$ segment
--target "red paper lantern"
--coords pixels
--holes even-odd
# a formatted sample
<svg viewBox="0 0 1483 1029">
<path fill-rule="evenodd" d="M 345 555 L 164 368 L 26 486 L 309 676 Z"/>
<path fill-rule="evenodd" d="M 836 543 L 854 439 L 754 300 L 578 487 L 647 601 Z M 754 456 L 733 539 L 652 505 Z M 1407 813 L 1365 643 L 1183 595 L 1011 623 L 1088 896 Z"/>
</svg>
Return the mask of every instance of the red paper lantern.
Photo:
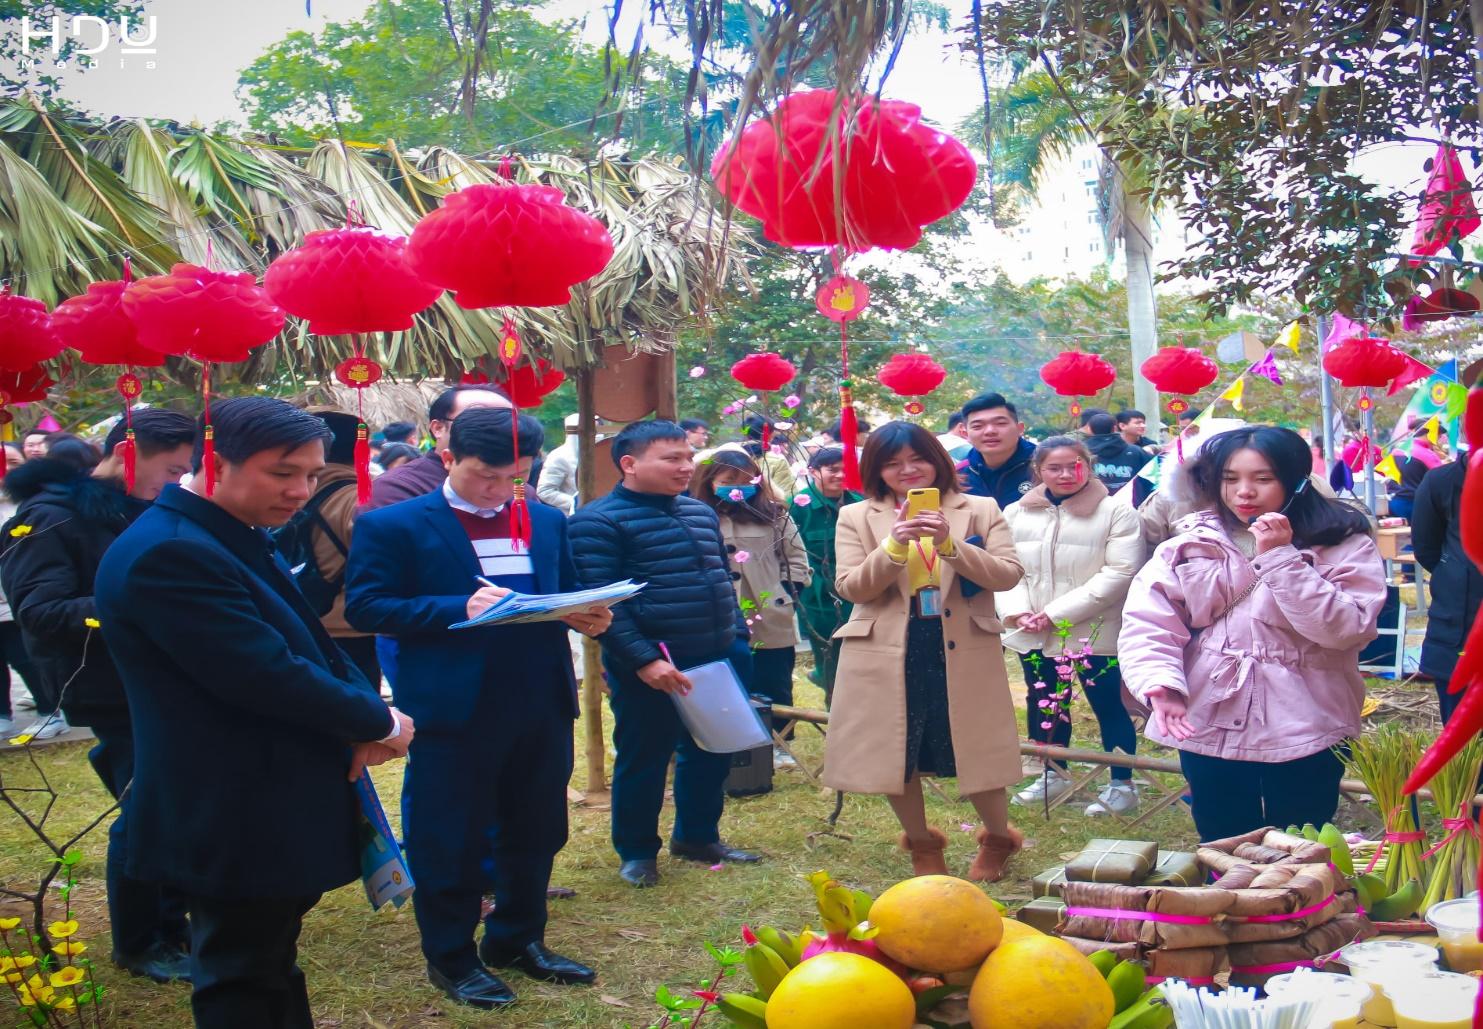
<svg viewBox="0 0 1483 1029">
<path fill-rule="evenodd" d="M 309 332 L 319 335 L 404 331 L 413 327 L 413 317 L 436 301 L 443 289 L 425 282 L 413 272 L 407 259 L 405 237 L 392 237 L 367 227 L 311 231 L 300 246 L 275 259 L 264 274 L 263 286 L 272 300 L 293 316 L 309 319 Z"/>
<path fill-rule="evenodd" d="M 565 381 L 565 374 L 544 359 L 539 359 L 533 364 L 527 363 L 511 370 L 502 386 L 517 409 L 527 409 L 539 407 L 544 397 L 559 388 Z"/>
<path fill-rule="evenodd" d="M 1072 350 L 1063 352 L 1042 367 L 1040 377 L 1060 395 L 1077 397 L 1094 395 L 1112 384 L 1116 378 L 1115 368 L 1107 361 L 1098 355 Z"/>
<path fill-rule="evenodd" d="M 0 370 L 0 407 L 13 403 L 29 403 L 46 401 L 49 389 L 56 384 L 41 365 L 36 365 L 22 371 Z"/>
<path fill-rule="evenodd" d="M 15 371 L 24 371 L 34 365 L 57 356 L 65 346 L 56 330 L 45 304 L 38 300 L 14 294 L 7 285 L 0 292 L 0 368 Z"/>
<path fill-rule="evenodd" d="M 961 141 L 921 123 L 921 108 L 907 102 L 848 97 L 837 108 L 834 90 L 815 90 L 787 96 L 769 118 L 751 124 L 715 158 L 710 173 L 722 192 L 739 208 L 762 221 L 766 238 L 790 247 L 839 245 L 856 252 L 872 248 L 907 249 L 919 242 L 923 227 L 952 213 L 965 202 L 976 180 L 977 164 Z M 836 175 L 836 154 L 844 167 Z"/>
<path fill-rule="evenodd" d="M 1162 393 L 1189 395 L 1196 394 L 1214 382 L 1220 373 L 1217 363 L 1196 349 L 1179 346 L 1163 347 L 1140 366 L 1140 373 Z"/>
<path fill-rule="evenodd" d="M 139 366 L 161 366 L 164 362 L 164 354 L 140 345 L 134 324 L 123 311 L 122 298 L 131 282 L 123 280 L 92 282 L 85 293 L 63 301 L 52 314 L 53 324 L 67 347 L 77 350 L 84 362 L 91 364 L 117 364 Z"/>
<path fill-rule="evenodd" d="M 750 355 L 735 363 L 731 369 L 731 376 L 745 388 L 757 391 L 774 391 L 791 381 L 797 372 L 795 366 L 775 352 L 763 352 Z"/>
<path fill-rule="evenodd" d="M 900 396 L 917 397 L 926 395 L 938 387 L 946 377 L 946 369 L 928 355 L 920 353 L 899 353 L 892 356 L 877 376 L 879 382 Z"/>
<path fill-rule="evenodd" d="M 602 272 L 613 254 L 613 243 L 606 229 L 599 220 L 566 204 L 561 189 L 542 185 L 478 184 L 448 195 L 439 209 L 428 214 L 415 226 L 406 253 L 412 270 L 428 282 L 455 291 L 455 300 L 462 308 L 475 309 L 499 306 L 558 306 L 571 301 L 570 287 Z"/>
<path fill-rule="evenodd" d="M 1346 387 L 1382 387 L 1407 368 L 1406 355 L 1392 346 L 1387 340 L 1365 336 L 1357 336 L 1344 341 L 1329 350 L 1323 357 L 1323 369 Z"/>
<path fill-rule="evenodd" d="M 136 327 L 139 344 L 165 355 L 188 355 L 204 362 L 233 362 L 247 360 L 249 350 L 268 342 L 282 330 L 286 317 L 249 273 L 217 272 L 193 264 L 176 264 L 169 274 L 144 278 L 131 283 L 121 299 L 124 312 Z"/>
</svg>

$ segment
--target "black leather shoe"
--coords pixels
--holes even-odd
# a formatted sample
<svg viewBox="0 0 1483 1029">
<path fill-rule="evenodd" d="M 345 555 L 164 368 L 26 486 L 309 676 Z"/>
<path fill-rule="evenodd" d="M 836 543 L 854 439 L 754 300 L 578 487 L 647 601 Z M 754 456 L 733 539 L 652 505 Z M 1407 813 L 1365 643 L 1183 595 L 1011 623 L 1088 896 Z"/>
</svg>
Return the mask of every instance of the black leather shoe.
<svg viewBox="0 0 1483 1029">
<path fill-rule="evenodd" d="M 478 968 L 457 979 L 444 974 L 430 964 L 427 969 L 429 981 L 456 1003 L 484 1009 L 504 1007 L 515 1003 L 517 997 L 504 982 L 484 968 Z"/>
<path fill-rule="evenodd" d="M 481 961 L 492 967 L 516 969 L 535 979 L 567 985 L 590 984 L 596 980 L 596 972 L 590 968 L 553 952 L 539 942 L 534 942 L 515 953 L 497 951 L 481 942 L 479 953 Z"/>
<path fill-rule="evenodd" d="M 173 981 L 191 982 L 189 956 L 163 943 L 156 943 L 143 953 L 134 955 L 126 955 L 115 952 L 112 956 L 113 963 L 135 976 L 148 978 L 158 983 L 167 983 Z"/>
<path fill-rule="evenodd" d="M 660 879 L 656 861 L 650 859 L 624 861 L 620 868 L 620 876 L 628 883 L 639 888 L 645 888 L 657 886 Z"/>
<path fill-rule="evenodd" d="M 756 863 L 763 859 L 763 855 L 737 849 L 720 842 L 702 845 L 685 844 L 679 841 L 671 841 L 670 851 L 673 856 L 685 860 L 714 865 L 720 863 Z"/>
</svg>

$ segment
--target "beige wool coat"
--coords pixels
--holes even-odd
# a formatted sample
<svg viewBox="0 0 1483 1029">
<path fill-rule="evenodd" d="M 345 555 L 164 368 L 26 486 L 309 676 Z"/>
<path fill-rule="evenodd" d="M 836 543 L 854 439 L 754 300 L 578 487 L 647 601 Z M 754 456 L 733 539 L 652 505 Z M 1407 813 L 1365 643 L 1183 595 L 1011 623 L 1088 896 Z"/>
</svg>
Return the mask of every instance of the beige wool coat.
<svg viewBox="0 0 1483 1029">
<path fill-rule="evenodd" d="M 1091 638 L 1094 655 L 1116 656 L 1124 601 L 1134 576 L 1145 561 L 1145 548 L 1139 515 L 1131 507 L 1115 502 L 1101 482 L 1094 479 L 1058 506 L 1050 502 L 1045 484 L 1036 486 L 1004 514 L 1026 574 L 1018 585 L 997 597 L 999 611 L 1007 626 L 1013 627 L 1019 615 L 1043 611 L 1054 623 L 1073 622 L 1068 647 L 1078 650 L 1081 638 Z M 1056 631 L 1035 632 L 1014 628 L 1004 638 L 1005 646 L 1022 654 L 1034 650 L 1061 652 Z"/>
<path fill-rule="evenodd" d="M 813 579 L 802 540 L 792 519 L 784 511 L 774 525 L 738 519 L 718 512 L 721 533 L 726 546 L 729 569 L 739 604 L 750 626 L 752 646 L 762 649 L 794 648 L 800 641 L 793 598 L 784 587 L 785 581 L 807 586 Z"/>
<path fill-rule="evenodd" d="M 870 499 L 841 509 L 836 540 L 837 593 L 855 605 L 850 619 L 834 634 L 842 643 L 827 737 L 824 782 L 835 789 L 857 793 L 897 795 L 904 793 L 907 725 L 905 662 L 910 609 L 908 566 L 894 562 L 881 546 L 896 519 L 895 505 L 889 500 Z M 996 502 L 955 492 L 942 497 L 942 510 L 958 553 L 940 564 L 950 726 L 961 794 L 967 795 L 1005 787 L 1021 780 L 1017 713 L 1009 689 L 1001 645 L 1002 625 L 995 611 L 994 592 L 1012 587 L 1023 573 L 1006 522 Z M 982 588 L 967 598 L 963 591 L 965 579 Z"/>
</svg>

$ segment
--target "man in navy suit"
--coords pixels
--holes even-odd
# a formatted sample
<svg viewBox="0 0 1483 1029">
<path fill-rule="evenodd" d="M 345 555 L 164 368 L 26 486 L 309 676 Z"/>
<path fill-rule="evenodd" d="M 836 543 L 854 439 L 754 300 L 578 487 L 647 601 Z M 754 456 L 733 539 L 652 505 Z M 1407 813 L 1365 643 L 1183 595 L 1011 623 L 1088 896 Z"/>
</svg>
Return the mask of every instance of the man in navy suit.
<svg viewBox="0 0 1483 1029">
<path fill-rule="evenodd" d="M 214 408 L 214 492 L 207 495 L 200 442 L 190 490 L 171 485 L 108 549 L 97 572 L 95 598 L 101 630 L 123 680 L 133 723 L 136 758 L 128 814 L 128 876 L 176 887 L 189 898 L 194 1022 L 205 1029 L 313 1029 L 304 976 L 295 963 L 301 920 L 324 893 L 359 878 L 358 809 L 352 786 L 365 767 L 404 754 L 414 735 L 414 721 L 386 704 L 325 632 L 263 528 L 284 525 L 308 499 L 324 466 L 328 429 L 322 420 L 269 397 L 224 400 Z"/>
<path fill-rule="evenodd" d="M 431 982 L 457 1002 L 490 1009 L 514 1002 L 514 993 L 488 968 L 515 968 L 535 978 L 567 984 L 592 982 L 594 971 L 545 948 L 546 897 L 553 860 L 567 840 L 566 787 L 572 771 L 572 723 L 579 711 L 566 626 L 594 636 L 609 628 L 612 615 L 606 608 L 556 621 L 449 631 L 451 625 L 478 616 L 506 592 L 553 593 L 576 588 L 564 516 L 553 507 L 529 505 L 532 540 L 528 548 L 512 540 L 510 500 L 542 447 L 542 426 L 530 416 L 519 417 L 517 454 L 511 409 L 478 408 L 460 413 L 449 432 L 446 481 L 431 494 L 361 515 L 348 563 L 346 617 L 358 630 L 396 636 L 400 664 L 393 688 L 397 704 L 418 720 L 419 736 L 411 751 L 404 786 L 404 837 L 416 886 L 415 911 Z M 487 878 L 480 865 L 492 847 L 495 906 L 477 950 L 473 941 Z"/>
</svg>

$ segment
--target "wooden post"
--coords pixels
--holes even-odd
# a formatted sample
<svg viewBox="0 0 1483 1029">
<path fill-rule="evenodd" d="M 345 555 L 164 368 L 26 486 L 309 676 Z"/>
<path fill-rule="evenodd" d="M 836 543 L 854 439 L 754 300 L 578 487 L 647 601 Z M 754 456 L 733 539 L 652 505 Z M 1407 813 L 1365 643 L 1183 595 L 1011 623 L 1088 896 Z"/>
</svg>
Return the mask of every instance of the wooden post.
<svg viewBox="0 0 1483 1029">
<path fill-rule="evenodd" d="M 663 353 L 655 366 L 658 380 L 655 391 L 656 405 L 654 416 L 658 419 L 674 421 L 678 420 L 677 375 L 675 350 L 671 344 Z"/>
<path fill-rule="evenodd" d="M 583 714 L 586 773 L 586 799 L 588 803 L 606 796 L 608 789 L 605 769 L 606 739 L 603 721 L 603 685 L 600 646 L 595 639 L 584 636 L 582 640 L 583 656 L 583 676 L 581 695 Z M 578 459 L 578 494 L 580 503 L 588 503 L 595 499 L 596 421 L 594 394 L 594 380 L 596 369 L 584 366 L 576 371 L 576 384 L 579 408 Z"/>
</svg>

